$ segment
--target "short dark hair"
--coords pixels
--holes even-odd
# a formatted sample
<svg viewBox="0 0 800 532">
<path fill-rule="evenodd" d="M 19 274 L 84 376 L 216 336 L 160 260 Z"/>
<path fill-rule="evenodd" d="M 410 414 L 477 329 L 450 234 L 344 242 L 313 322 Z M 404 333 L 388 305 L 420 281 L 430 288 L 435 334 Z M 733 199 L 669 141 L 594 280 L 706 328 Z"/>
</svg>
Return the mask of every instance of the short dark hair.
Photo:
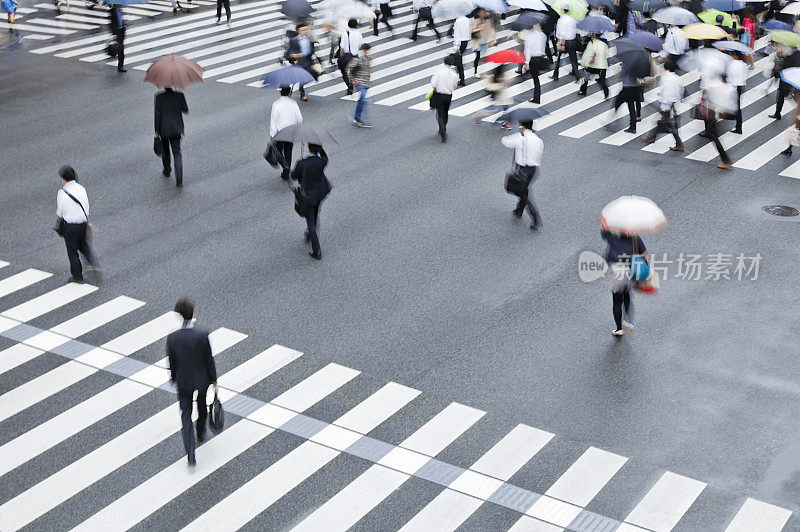
<svg viewBox="0 0 800 532">
<path fill-rule="evenodd" d="M 348 22 L 348 27 L 351 28 L 357 28 L 358 24 L 358 21 L 355 19 L 350 19 Z"/>
<path fill-rule="evenodd" d="M 528 120 L 524 121 L 520 121 L 520 125 L 525 128 L 531 130 L 533 129 L 533 125 L 531 120 Z"/>
<path fill-rule="evenodd" d="M 291 87 L 287 86 L 283 86 L 285 87 L 280 87 L 280 92 L 281 96 L 288 96 L 290 95 L 292 91 Z"/>
<path fill-rule="evenodd" d="M 455 62 L 452 56 L 453 55 L 448 55 L 444 57 L 444 64 L 448 66 L 454 66 L 455 64 Z"/>
<path fill-rule="evenodd" d="M 194 314 L 194 306 L 192 302 L 185 298 L 182 298 L 175 304 L 174 311 L 183 317 L 184 320 L 187 321 L 191 320 Z"/>
<path fill-rule="evenodd" d="M 65 165 L 60 168 L 58 173 L 60 177 L 66 181 L 76 181 L 77 177 L 74 168 L 69 165 Z"/>
<path fill-rule="evenodd" d="M 371 49 L 371 45 L 368 43 L 363 43 L 360 48 L 363 50 L 367 51 Z"/>
<path fill-rule="evenodd" d="M 318 154 L 321 150 L 322 152 L 322 146 L 318 144 L 309 143 L 308 146 L 309 152 L 313 154 Z"/>
</svg>

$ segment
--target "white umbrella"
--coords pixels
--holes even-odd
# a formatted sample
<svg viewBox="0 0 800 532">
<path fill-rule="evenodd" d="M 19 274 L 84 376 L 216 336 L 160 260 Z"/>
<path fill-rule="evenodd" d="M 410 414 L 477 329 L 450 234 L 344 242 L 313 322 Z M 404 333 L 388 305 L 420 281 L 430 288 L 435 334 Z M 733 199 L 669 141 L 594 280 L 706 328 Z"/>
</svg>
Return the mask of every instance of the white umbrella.
<svg viewBox="0 0 800 532">
<path fill-rule="evenodd" d="M 788 14 L 793 15 L 800 15 L 800 2 L 793 2 L 781 10 L 780 13 Z"/>
<path fill-rule="evenodd" d="M 546 11 L 547 7 L 542 0 L 507 0 L 507 4 L 518 7 L 522 9 L 527 9 L 539 11 Z"/>
<path fill-rule="evenodd" d="M 351 1 L 333 2 L 333 11 L 332 15 L 339 19 L 354 19 L 358 20 L 367 19 L 375 19 L 375 12 L 369 7 L 363 3 L 350 0 Z"/>
<path fill-rule="evenodd" d="M 599 217 L 602 229 L 628 235 L 635 234 L 655 233 L 667 225 L 667 220 L 661 208 L 649 198 L 631 195 L 632 196 L 623 196 L 611 202 L 603 208 Z"/>
<path fill-rule="evenodd" d="M 474 10 L 475 7 L 472 1 L 468 0 L 438 0 L 432 8 L 432 16 L 437 19 L 444 20 L 451 20 L 467 14 Z"/>
<path fill-rule="evenodd" d="M 486 10 L 500 13 L 504 13 L 508 11 L 507 7 L 503 1 L 504 0 L 474 0 L 475 5 Z"/>
<path fill-rule="evenodd" d="M 681 26 L 699 22 L 698 17 L 690 11 L 679 7 L 672 6 L 660 9 L 653 14 L 653 20 L 665 24 L 677 25 Z"/>
</svg>

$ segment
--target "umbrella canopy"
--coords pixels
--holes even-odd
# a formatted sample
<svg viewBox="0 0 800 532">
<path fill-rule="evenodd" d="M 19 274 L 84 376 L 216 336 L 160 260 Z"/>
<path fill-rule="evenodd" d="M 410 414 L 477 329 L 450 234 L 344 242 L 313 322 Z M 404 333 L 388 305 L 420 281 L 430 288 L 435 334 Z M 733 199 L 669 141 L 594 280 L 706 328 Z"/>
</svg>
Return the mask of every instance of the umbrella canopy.
<svg viewBox="0 0 800 532">
<path fill-rule="evenodd" d="M 521 9 L 527 9 L 537 11 L 546 11 L 547 7 L 542 0 L 508 0 L 506 3 L 511 6 L 515 6 Z"/>
<path fill-rule="evenodd" d="M 663 42 L 658 37 L 651 33 L 646 31 L 635 31 L 627 35 L 628 38 L 640 44 L 646 49 L 652 51 L 660 51 L 663 46 Z"/>
<path fill-rule="evenodd" d="M 631 0 L 628 5 L 629 9 L 636 11 L 644 12 L 652 12 L 663 8 L 669 5 L 665 0 Z"/>
<path fill-rule="evenodd" d="M 631 195 L 632 196 L 623 196 L 609 203 L 602 209 L 599 218 L 602 229 L 616 232 L 626 235 L 636 235 L 656 232 L 667 226 L 667 219 L 660 207 L 649 198 Z"/>
<path fill-rule="evenodd" d="M 169 55 L 161 58 L 152 63 L 145 73 L 144 82 L 149 82 L 160 88 L 164 88 L 168 87 L 185 89 L 190 84 L 196 82 L 202 82 L 203 70 L 197 63 L 182 56 Z"/>
<path fill-rule="evenodd" d="M 508 11 L 507 7 L 502 0 L 474 0 L 475 6 L 486 10 L 495 12 L 500 13 L 504 13 Z"/>
<path fill-rule="evenodd" d="M 672 6 L 674 7 L 667 7 L 659 10 L 653 15 L 653 19 L 660 23 L 681 26 L 698 22 L 698 18 L 694 13 L 682 8 Z"/>
<path fill-rule="evenodd" d="M 432 9 L 432 14 L 434 18 L 444 20 L 454 19 L 471 12 L 474 8 L 474 4 L 469 0 L 439 0 L 434 5 Z"/>
<path fill-rule="evenodd" d="M 505 113 L 498 118 L 499 121 L 515 121 L 521 123 L 521 122 L 532 121 L 545 115 L 549 114 L 544 108 L 525 107 L 521 107 Z"/>
<path fill-rule="evenodd" d="M 698 14 L 699 19 L 704 22 L 713 25 L 717 24 L 717 17 L 720 16 L 722 17 L 721 25 L 725 26 L 732 27 L 733 23 L 732 15 L 715 9 L 709 9 Z"/>
<path fill-rule="evenodd" d="M 289 126 L 277 132 L 273 140 L 296 143 L 316 144 L 324 146 L 332 143 L 339 144 L 327 130 L 315 124 L 303 122 L 295 125 Z"/>
<path fill-rule="evenodd" d="M 689 24 L 683 28 L 685 35 L 688 39 L 699 40 L 704 40 L 709 39 L 714 40 L 725 39 L 728 35 L 726 31 L 720 27 L 700 22 L 702 23 Z"/>
<path fill-rule="evenodd" d="M 793 47 L 800 46 L 800 35 L 790 31 L 779 30 L 777 31 L 770 32 L 770 40 L 777 43 L 782 44 L 786 46 Z"/>
<path fill-rule="evenodd" d="M 565 12 L 574 18 L 579 21 L 585 17 L 588 10 L 588 3 L 584 0 L 555 0 L 550 6 L 559 13 Z"/>
<path fill-rule="evenodd" d="M 588 0 L 588 4 L 594 8 L 598 8 L 602 6 L 604 6 L 610 9 L 614 8 L 613 0 Z"/>
<path fill-rule="evenodd" d="M 536 12 L 526 12 L 519 15 L 509 26 L 513 31 L 521 31 L 531 29 L 535 24 L 543 25 L 548 20 L 548 16 L 546 13 Z"/>
<path fill-rule="evenodd" d="M 705 0 L 702 4 L 703 7 L 707 9 L 714 9 L 722 11 L 730 12 L 740 10 L 745 7 L 745 3 L 741 1 L 737 0 Z"/>
<path fill-rule="evenodd" d="M 718 41 L 713 43 L 714 47 L 726 51 L 732 51 L 739 52 L 746 55 L 752 55 L 753 51 L 750 47 L 738 41 L 730 41 L 726 40 L 724 41 Z"/>
<path fill-rule="evenodd" d="M 800 68 L 796 67 L 791 67 L 782 70 L 780 74 L 782 80 L 797 89 L 800 88 Z"/>
<path fill-rule="evenodd" d="M 792 15 L 800 15 L 800 2 L 793 2 L 788 5 L 781 10 L 780 13 Z"/>
<path fill-rule="evenodd" d="M 483 61 L 493 63 L 524 63 L 526 62 L 524 54 L 516 50 L 504 50 L 502 51 L 496 52 L 486 57 Z"/>
<path fill-rule="evenodd" d="M 297 20 L 308 17 L 314 10 L 310 3 L 306 0 L 284 0 L 281 5 L 280 11 L 288 18 L 293 20 Z"/>
<path fill-rule="evenodd" d="M 624 69 L 637 78 L 643 78 L 650 75 L 650 55 L 641 44 L 627 37 L 614 40 L 617 51 L 617 56 L 623 64 Z"/>
<path fill-rule="evenodd" d="M 789 24 L 785 22 L 773 19 L 761 24 L 764 29 L 771 30 L 781 30 L 792 31 L 793 27 Z"/>
<path fill-rule="evenodd" d="M 374 11 L 368 6 L 363 3 L 354 1 L 350 1 L 337 5 L 335 15 L 336 13 L 337 18 L 350 20 L 351 19 L 359 20 L 368 19 L 374 19 L 376 15 Z"/>
<path fill-rule="evenodd" d="M 292 65 L 268 73 L 263 80 L 263 87 L 289 87 L 295 84 L 305 85 L 314 81 L 313 76 L 307 71 L 301 67 Z"/>
<path fill-rule="evenodd" d="M 578 23 L 577 27 L 579 30 L 591 33 L 602 33 L 615 30 L 615 26 L 613 22 L 609 17 L 599 15 L 597 16 L 588 16 Z"/>
</svg>

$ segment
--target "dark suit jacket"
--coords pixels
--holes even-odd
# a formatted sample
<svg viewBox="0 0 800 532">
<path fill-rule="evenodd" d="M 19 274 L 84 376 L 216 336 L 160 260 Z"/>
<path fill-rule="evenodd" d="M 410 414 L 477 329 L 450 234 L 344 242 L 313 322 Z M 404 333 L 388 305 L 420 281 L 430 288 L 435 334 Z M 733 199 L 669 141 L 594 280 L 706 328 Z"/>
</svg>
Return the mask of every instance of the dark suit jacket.
<svg viewBox="0 0 800 532">
<path fill-rule="evenodd" d="M 182 113 L 188 113 L 188 108 L 184 94 L 168 89 L 155 95 L 154 116 L 155 131 L 163 138 L 181 137 L 184 132 L 184 127 Z"/>
<path fill-rule="evenodd" d="M 166 347 L 171 374 L 171 380 L 176 383 L 179 392 L 190 392 L 207 388 L 212 383 L 217 381 L 216 369 L 209 341 L 208 334 L 204 331 L 192 328 L 183 328 L 168 335 L 166 343 Z"/>
<path fill-rule="evenodd" d="M 121 9 L 116 8 L 112 7 L 109 12 L 110 16 L 110 33 L 115 34 L 119 30 L 120 26 L 124 29 L 124 19 L 122 18 L 122 14 Z"/>
<path fill-rule="evenodd" d="M 320 156 L 316 155 L 311 155 L 297 162 L 291 177 L 299 182 L 300 186 L 306 197 L 307 206 L 316 206 L 320 204 L 328 194 L 332 188 L 327 178 L 324 173 L 324 169 L 328 162 L 328 158 L 323 149 Z"/>
<path fill-rule="evenodd" d="M 290 59 L 292 63 L 296 64 L 301 67 L 309 71 L 313 62 L 314 52 L 314 45 L 309 38 L 310 48 L 310 52 L 309 54 L 298 59 Z M 287 53 L 288 57 L 294 54 L 301 54 L 300 41 L 300 37 L 299 35 L 292 38 L 289 42 Z"/>
</svg>

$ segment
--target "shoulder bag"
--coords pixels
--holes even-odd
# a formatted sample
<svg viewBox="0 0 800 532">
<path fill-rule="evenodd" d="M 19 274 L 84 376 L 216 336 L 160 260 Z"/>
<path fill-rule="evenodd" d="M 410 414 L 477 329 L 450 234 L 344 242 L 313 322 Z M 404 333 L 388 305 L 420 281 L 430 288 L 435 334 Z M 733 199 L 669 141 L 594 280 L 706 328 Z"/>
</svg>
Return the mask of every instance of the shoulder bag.
<svg viewBox="0 0 800 532">
<path fill-rule="evenodd" d="M 60 237 L 64 237 L 66 221 L 62 218 L 58 218 L 58 219 L 53 229 Z M 75 202 L 80 206 L 84 214 L 87 219 L 87 227 L 88 225 L 88 216 L 81 202 L 64 189 L 60 189 Z"/>
<path fill-rule="evenodd" d="M 633 235 L 633 252 L 630 261 L 630 278 L 634 281 L 642 281 L 646 279 L 650 276 L 650 267 L 642 255 L 637 250 L 637 237 Z"/>
</svg>

